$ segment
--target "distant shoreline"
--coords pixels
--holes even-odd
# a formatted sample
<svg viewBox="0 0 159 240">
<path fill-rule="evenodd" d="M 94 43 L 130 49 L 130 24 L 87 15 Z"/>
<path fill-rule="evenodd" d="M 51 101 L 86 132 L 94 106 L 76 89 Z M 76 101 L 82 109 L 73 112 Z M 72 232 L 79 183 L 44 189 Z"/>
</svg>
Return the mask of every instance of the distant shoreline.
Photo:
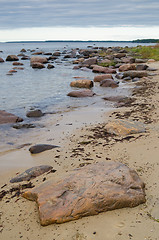
<svg viewBox="0 0 159 240">
<path fill-rule="evenodd" d="M 114 42 L 125 43 L 159 43 L 159 39 L 136 39 L 138 40 L 126 41 L 122 41 L 106 40 L 102 40 L 104 41 L 99 40 L 93 41 L 95 40 L 87 40 L 89 41 L 83 40 L 53 40 L 37 41 L 14 41 L 0 42 L 1 43 L 42 43 L 57 42 L 89 42 L 87 43 L 96 42 L 104 42 L 109 43 L 110 41 L 110 43 Z"/>
</svg>

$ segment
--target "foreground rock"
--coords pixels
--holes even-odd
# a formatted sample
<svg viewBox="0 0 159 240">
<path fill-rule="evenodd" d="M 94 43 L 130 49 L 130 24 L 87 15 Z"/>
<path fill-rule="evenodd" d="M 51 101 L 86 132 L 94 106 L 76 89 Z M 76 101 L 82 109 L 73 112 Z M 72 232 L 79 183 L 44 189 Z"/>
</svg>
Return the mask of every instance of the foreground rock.
<svg viewBox="0 0 159 240">
<path fill-rule="evenodd" d="M 11 123 L 22 122 L 23 120 L 23 119 L 13 114 L 9 113 L 5 111 L 0 110 L 0 124 Z"/>
<path fill-rule="evenodd" d="M 92 88 L 93 86 L 93 81 L 85 79 L 79 79 L 81 80 L 77 80 L 70 83 L 71 88 L 72 87 L 83 88 Z"/>
<path fill-rule="evenodd" d="M 80 169 L 76 169 L 73 173 L 57 182 L 51 181 L 45 183 L 38 187 L 28 191 L 23 194 L 23 197 L 37 202 L 38 203 L 41 225 L 48 225 L 54 223 L 62 223 L 74 220 L 76 220 L 85 216 L 97 215 L 98 213 L 125 207 L 134 207 L 145 202 L 144 183 L 140 179 L 136 172 L 121 163 L 110 161 L 108 162 L 104 162 L 88 165 Z"/>
<path fill-rule="evenodd" d="M 30 153 L 35 154 L 40 153 L 47 150 L 51 150 L 51 149 L 59 147 L 60 146 L 45 144 L 39 144 L 35 145 L 29 148 Z"/>
<path fill-rule="evenodd" d="M 144 124 L 140 122 L 134 121 L 117 120 L 113 120 L 115 121 L 110 122 L 106 125 L 106 129 L 108 133 L 114 134 L 120 136 L 126 136 L 132 134 L 147 132 L 146 131 Z"/>
<path fill-rule="evenodd" d="M 86 90 L 73 91 L 67 94 L 69 95 L 66 96 L 75 97 L 80 97 L 78 98 L 83 97 L 91 97 L 95 95 L 96 94 L 92 91 L 88 89 Z"/>
<path fill-rule="evenodd" d="M 118 84 L 119 83 L 111 79 L 105 79 L 101 81 L 100 82 L 100 86 L 103 87 L 108 87 L 115 88 L 119 86 Z"/>
<path fill-rule="evenodd" d="M 50 171 L 53 167 L 48 165 L 43 165 L 39 166 L 33 167 L 29 169 L 28 169 L 24 172 L 23 173 L 18 175 L 14 178 L 13 178 L 9 181 L 12 183 L 24 181 L 28 181 L 41 175 L 46 172 Z"/>
</svg>

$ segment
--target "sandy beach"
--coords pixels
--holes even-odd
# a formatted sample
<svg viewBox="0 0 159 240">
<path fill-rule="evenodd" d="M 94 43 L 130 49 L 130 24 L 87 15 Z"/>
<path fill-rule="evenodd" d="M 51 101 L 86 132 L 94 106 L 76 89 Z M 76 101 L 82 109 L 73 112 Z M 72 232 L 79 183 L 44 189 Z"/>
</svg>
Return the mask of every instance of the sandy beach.
<svg viewBox="0 0 159 240">
<path fill-rule="evenodd" d="M 8 191 L 13 188 L 19 186 L 19 183 L 10 183 L 9 180 L 30 167 L 45 164 L 51 165 L 57 171 L 53 173 L 46 173 L 30 181 L 33 185 L 38 186 L 43 182 L 51 179 L 56 180 L 78 167 L 102 161 L 118 161 L 125 164 L 136 171 L 146 185 L 146 203 L 133 208 L 126 208 L 105 212 L 95 216 L 85 217 L 81 219 L 62 224 L 54 224 L 44 227 L 40 225 L 37 206 L 35 202 L 29 201 L 20 196 L 15 196 L 15 191 L 7 193 L 0 202 L 0 239 L 5 240 L 30 239 L 69 240 L 159 240 L 159 185 L 158 181 L 159 173 L 159 165 L 158 161 L 159 151 L 159 127 L 158 123 L 159 115 L 159 83 L 158 79 L 159 73 L 159 62 L 148 63 L 150 67 L 158 69 L 155 76 L 143 78 L 139 81 L 133 83 L 132 96 L 136 100 L 127 106 L 119 107 L 112 110 L 108 109 L 105 113 L 104 100 L 102 105 L 94 105 L 65 113 L 64 117 L 59 117 L 58 121 L 54 123 L 54 127 L 51 125 L 43 135 L 39 134 L 32 139 L 25 139 L 25 143 L 46 143 L 58 145 L 61 148 L 51 150 L 35 155 L 30 154 L 28 145 L 18 149 L 12 149 L 1 154 L 0 157 L 1 166 L 0 173 L 0 191 Z M 107 122 L 114 119 L 137 120 L 143 122 L 146 127 L 146 133 L 133 134 L 131 138 L 125 139 L 121 137 L 109 139 L 109 142 L 103 135 L 102 130 Z"/>
</svg>

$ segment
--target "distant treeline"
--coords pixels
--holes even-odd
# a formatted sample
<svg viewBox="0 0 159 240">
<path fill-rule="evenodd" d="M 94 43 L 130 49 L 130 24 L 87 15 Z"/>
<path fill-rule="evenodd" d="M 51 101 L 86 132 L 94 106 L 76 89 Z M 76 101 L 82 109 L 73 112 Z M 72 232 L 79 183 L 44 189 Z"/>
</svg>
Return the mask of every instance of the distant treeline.
<svg viewBox="0 0 159 240">
<path fill-rule="evenodd" d="M 159 39 L 138 39 L 136 40 L 131 41 L 134 43 L 159 43 Z"/>
</svg>

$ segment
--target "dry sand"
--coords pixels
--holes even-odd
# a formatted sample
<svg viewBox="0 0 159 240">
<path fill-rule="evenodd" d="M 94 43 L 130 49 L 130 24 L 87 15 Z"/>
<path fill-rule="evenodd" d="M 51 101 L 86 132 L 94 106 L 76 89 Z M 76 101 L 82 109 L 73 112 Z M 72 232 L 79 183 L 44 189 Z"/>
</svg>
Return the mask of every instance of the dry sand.
<svg viewBox="0 0 159 240">
<path fill-rule="evenodd" d="M 139 88 L 134 88 L 133 95 L 137 100 L 128 106 L 116 109 L 110 113 L 102 114 L 102 108 L 95 108 L 93 112 L 91 107 L 80 112 L 68 113 L 65 118 L 60 120 L 59 130 L 51 129 L 46 136 L 41 136 L 42 139 L 50 139 L 50 144 L 60 144 L 61 148 L 48 151 L 32 156 L 28 153 L 28 146 L 18 150 L 12 150 L 4 153 L 0 156 L 0 160 L 2 164 L 0 184 L 1 190 L 8 190 L 18 185 L 9 183 L 10 178 L 15 176 L 17 172 L 21 172 L 30 166 L 44 164 L 50 164 L 57 170 L 55 173 L 45 174 L 31 181 L 36 186 L 46 180 L 51 179 L 56 180 L 68 172 L 77 167 L 90 163 L 113 160 L 122 162 L 137 171 L 139 175 L 146 184 L 146 203 L 134 208 L 130 208 L 120 209 L 99 214 L 99 215 L 87 217 L 60 225 L 56 224 L 44 227 L 40 226 L 38 215 L 38 210 L 35 202 L 28 201 L 20 196 L 14 196 L 16 191 L 11 194 L 7 194 L 0 202 L 0 239 L 5 240 L 29 239 L 50 240 L 127 240 L 131 239 L 136 240 L 159 240 L 159 210 L 159 163 L 158 159 L 159 153 L 159 127 L 158 123 L 159 115 L 159 76 L 157 75 L 148 79 L 143 79 L 137 83 Z M 147 133 L 133 135 L 133 138 L 127 139 L 117 138 L 108 140 L 103 136 L 102 129 L 106 122 L 115 118 L 136 119 L 146 123 Z M 159 69 L 159 62 L 148 64 Z M 12 162 L 12 167 L 7 170 L 7 168 Z M 56 136 L 56 140 L 53 140 L 54 136 Z M 3 187 L 4 183 L 8 185 Z"/>
</svg>

